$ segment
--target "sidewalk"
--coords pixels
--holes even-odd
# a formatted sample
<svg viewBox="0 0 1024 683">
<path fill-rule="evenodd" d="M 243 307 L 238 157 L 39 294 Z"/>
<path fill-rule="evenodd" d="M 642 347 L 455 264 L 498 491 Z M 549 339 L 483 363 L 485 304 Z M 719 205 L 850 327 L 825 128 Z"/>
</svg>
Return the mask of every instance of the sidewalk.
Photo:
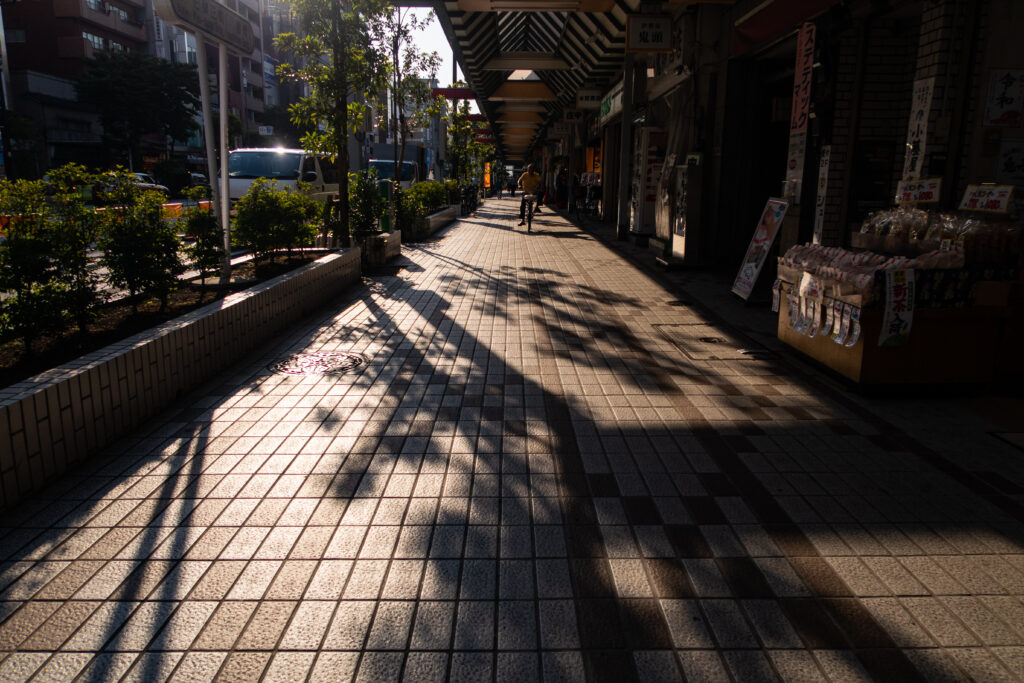
<svg viewBox="0 0 1024 683">
<path fill-rule="evenodd" d="M 0 519 L 0 680 L 276 681 L 585 680 L 1021 680 L 1024 670 L 1024 453 L 994 432 L 1024 432 L 1019 402 L 990 399 L 868 399 L 851 394 L 774 345 L 764 311 L 738 310 L 706 274 L 652 275 L 547 209 L 535 219 L 533 235 L 516 226 L 519 197 L 492 201 L 427 243 L 405 246 L 398 275 L 368 278 L 333 307 L 230 369 L 112 452 Z M 363 367 L 347 374 L 284 374 L 273 367 L 296 354 L 321 354 L 300 368 L 330 361 L 340 352 L 357 353 Z M 981 416 L 993 405 L 1007 415 L 998 425 Z"/>
</svg>

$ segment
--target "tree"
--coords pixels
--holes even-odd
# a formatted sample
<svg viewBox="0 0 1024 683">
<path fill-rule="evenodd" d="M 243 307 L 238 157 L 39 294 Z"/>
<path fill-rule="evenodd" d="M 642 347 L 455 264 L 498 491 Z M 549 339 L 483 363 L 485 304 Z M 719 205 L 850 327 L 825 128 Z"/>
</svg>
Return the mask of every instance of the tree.
<svg viewBox="0 0 1024 683">
<path fill-rule="evenodd" d="M 199 90 L 197 70 L 194 65 L 176 64 L 137 52 L 100 53 L 76 83 L 79 100 L 83 103 L 94 107 L 99 111 L 106 148 L 119 147 L 127 152 L 132 165 L 141 159 L 140 144 L 142 137 L 148 134 L 162 134 L 178 140 L 185 140 L 198 126 L 195 117 L 199 102 Z"/>
<path fill-rule="evenodd" d="M 140 190 L 126 171 L 120 169 L 108 175 L 112 204 L 103 213 L 104 228 L 99 247 L 105 252 L 101 262 L 108 270 L 108 279 L 111 285 L 128 291 L 136 311 L 138 296 L 143 293 L 159 297 L 162 309 L 166 309 L 169 294 L 178 288 L 178 278 L 184 270 L 179 254 L 179 245 L 175 225 L 162 219 L 163 196 L 160 192 Z"/>
<path fill-rule="evenodd" d="M 448 157 L 452 165 L 453 175 L 462 183 L 471 182 L 479 177 L 482 172 L 484 162 L 492 160 L 494 156 L 493 144 L 476 142 L 474 131 L 474 122 L 469 119 L 471 114 L 468 100 L 462 100 L 453 106 L 448 117 Z M 452 87 L 465 87 L 461 83 Z"/>
<path fill-rule="evenodd" d="M 83 336 L 87 331 L 87 324 L 92 319 L 99 300 L 98 288 L 99 280 L 88 251 L 98 238 L 100 225 L 99 213 L 86 206 L 83 189 L 94 186 L 97 179 L 95 175 L 79 164 L 70 163 L 49 172 L 48 179 L 53 193 L 48 203 L 48 207 L 52 220 L 54 258 L 65 292 L 65 305 Z"/>
<path fill-rule="evenodd" d="M 391 225 L 395 225 L 399 185 L 407 140 L 414 128 L 426 127 L 440 110 L 439 100 L 434 99 L 429 82 L 434 79 L 441 62 L 437 52 L 426 53 L 416 49 L 413 32 L 426 28 L 435 19 L 432 11 L 421 19 L 409 8 L 394 6 L 386 13 L 382 22 L 374 25 L 375 41 L 387 49 L 388 86 L 391 94 L 391 118 L 394 123 L 393 154 L 394 166 L 393 181 L 396 191 L 392 192 L 390 205 Z"/>
<path fill-rule="evenodd" d="M 389 6 L 382 0 L 289 0 L 297 12 L 303 34 L 286 33 L 275 37 L 275 46 L 292 60 L 280 63 L 276 71 L 280 77 L 302 83 L 310 93 L 289 108 L 292 121 L 306 131 L 302 138 L 302 145 L 307 151 L 333 157 L 339 180 L 339 200 L 333 209 L 333 219 L 324 222 L 338 230 L 347 225 L 349 197 L 349 136 L 362 126 L 368 110 L 365 100 L 381 90 L 384 71 L 381 51 L 373 40 L 369 27 L 380 21 Z"/>
<path fill-rule="evenodd" d="M 31 353 L 32 341 L 42 334 L 61 330 L 66 322 L 66 310 L 64 306 L 65 288 L 61 282 L 54 251 L 55 241 L 54 222 L 47 214 L 47 201 L 43 181 L 0 180 L 0 214 L 3 218 L 7 235 L 0 243 L 0 291 L 9 295 L 0 299 L 0 334 L 22 337 L 26 353 Z"/>
</svg>

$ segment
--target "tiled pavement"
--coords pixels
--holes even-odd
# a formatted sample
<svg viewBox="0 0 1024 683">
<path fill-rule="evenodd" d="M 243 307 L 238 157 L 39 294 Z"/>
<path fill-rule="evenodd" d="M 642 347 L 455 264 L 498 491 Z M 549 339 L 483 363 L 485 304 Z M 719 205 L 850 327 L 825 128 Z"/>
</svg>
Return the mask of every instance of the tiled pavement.
<svg viewBox="0 0 1024 683">
<path fill-rule="evenodd" d="M 0 548 L 0 680 L 410 680 L 899 680 L 1024 680 L 1024 457 L 962 400 L 856 398 L 781 354 L 736 354 L 735 333 L 588 234 L 545 211 L 531 236 L 514 227 L 518 199 L 492 202 L 430 243 L 405 248 L 401 272 L 369 278 L 331 309 L 211 383 L 103 458 L 2 518 Z M 279 374 L 268 367 L 295 352 L 357 351 L 369 362 L 360 373 L 303 376 Z"/>
</svg>

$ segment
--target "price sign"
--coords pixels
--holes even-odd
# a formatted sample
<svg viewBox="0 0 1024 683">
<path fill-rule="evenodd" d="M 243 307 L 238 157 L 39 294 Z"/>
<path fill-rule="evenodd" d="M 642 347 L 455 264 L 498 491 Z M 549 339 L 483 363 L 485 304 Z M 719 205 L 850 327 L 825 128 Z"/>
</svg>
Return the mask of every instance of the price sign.
<svg viewBox="0 0 1024 683">
<path fill-rule="evenodd" d="M 929 178 L 925 179 L 905 180 L 899 182 L 896 197 L 896 204 L 910 204 L 939 202 L 942 178 Z"/>
<path fill-rule="evenodd" d="M 964 194 L 959 208 L 963 210 L 1006 214 L 1009 209 L 1013 186 L 1007 185 L 998 186 L 992 185 L 969 185 Z"/>
</svg>

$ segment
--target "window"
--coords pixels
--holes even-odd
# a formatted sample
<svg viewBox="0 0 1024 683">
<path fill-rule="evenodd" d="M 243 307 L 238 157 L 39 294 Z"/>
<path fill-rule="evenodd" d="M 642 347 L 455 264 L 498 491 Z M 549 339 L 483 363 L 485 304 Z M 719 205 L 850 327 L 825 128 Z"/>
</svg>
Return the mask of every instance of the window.
<svg viewBox="0 0 1024 683">
<path fill-rule="evenodd" d="M 22 43 L 26 42 L 26 34 L 24 29 L 7 29 L 6 34 L 6 41 L 9 43 Z"/>
<path fill-rule="evenodd" d="M 90 43 L 94 49 L 100 50 L 104 50 L 104 39 L 101 37 L 91 33 L 83 31 L 81 36 Z"/>
<path fill-rule="evenodd" d="M 88 8 L 94 11 L 100 12 L 104 12 L 104 4 L 103 0 L 85 0 L 85 3 Z"/>
<path fill-rule="evenodd" d="M 229 176 L 233 178 L 255 178 L 259 177 L 295 180 L 299 175 L 301 153 L 270 150 L 259 151 L 234 151 L 229 153 L 228 164 Z"/>
<path fill-rule="evenodd" d="M 114 41 L 110 41 L 109 46 L 110 50 L 116 52 L 123 52 L 127 50 L 124 45 L 120 43 Z"/>
</svg>

